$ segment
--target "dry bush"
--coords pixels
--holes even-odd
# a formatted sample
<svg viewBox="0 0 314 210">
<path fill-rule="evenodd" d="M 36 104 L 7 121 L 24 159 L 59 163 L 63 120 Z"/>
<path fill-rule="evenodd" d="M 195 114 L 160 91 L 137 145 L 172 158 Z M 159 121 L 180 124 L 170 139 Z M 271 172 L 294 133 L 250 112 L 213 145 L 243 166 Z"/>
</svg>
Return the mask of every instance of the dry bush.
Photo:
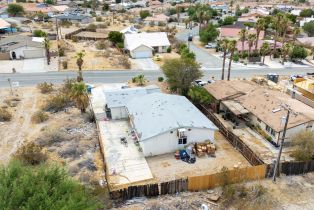
<svg viewBox="0 0 314 210">
<path fill-rule="evenodd" d="M 15 158 L 19 160 L 25 164 L 33 165 L 37 165 L 46 161 L 47 159 L 47 155 L 42 152 L 42 148 L 34 143 L 32 142 L 33 143 L 28 143 L 21 146 L 17 151 L 14 156 Z"/>
<path fill-rule="evenodd" d="M 52 83 L 42 82 L 44 83 L 39 83 L 37 86 L 37 87 L 40 91 L 40 92 L 44 94 L 49 93 L 51 93 L 53 90 L 53 85 Z"/>
<path fill-rule="evenodd" d="M 297 160 L 302 161 L 313 160 L 314 158 L 314 131 L 309 131 L 305 130 L 295 134 L 292 138 L 292 143 L 294 147 L 295 145 L 295 149 L 292 153 L 292 157 L 293 157 Z"/>
<path fill-rule="evenodd" d="M 4 108 L 0 108 L 0 122 L 9 121 L 12 119 L 12 115 L 8 110 Z"/>
<path fill-rule="evenodd" d="M 35 112 L 32 117 L 32 119 L 31 117 L 32 122 L 37 123 L 41 123 L 47 121 L 49 119 L 49 115 L 43 111 L 42 110 L 38 110 L 40 111 Z"/>
<path fill-rule="evenodd" d="M 96 49 L 101 50 L 103 50 L 109 47 L 109 46 L 108 42 L 102 40 L 97 42 L 96 41 L 95 47 L 96 45 Z"/>
<path fill-rule="evenodd" d="M 54 145 L 56 145 L 64 141 L 69 141 L 71 138 L 68 134 L 60 130 L 56 129 L 47 129 L 40 137 L 36 139 L 36 142 L 39 146 L 44 147 L 48 147 Z"/>
<path fill-rule="evenodd" d="M 96 122 L 94 113 L 92 112 L 94 111 L 88 110 L 83 116 L 85 121 L 88 122 L 92 123 Z"/>
<path fill-rule="evenodd" d="M 124 68 L 129 69 L 131 68 L 131 64 L 127 56 L 122 56 L 119 60 L 119 64 L 123 66 Z"/>
<path fill-rule="evenodd" d="M 65 158 L 72 158 L 73 160 L 79 157 L 83 154 L 84 154 L 84 151 L 76 145 L 77 146 L 73 145 L 72 145 L 58 152 L 58 155 L 59 153 L 60 157 Z"/>
<path fill-rule="evenodd" d="M 68 67 L 68 62 L 66 61 L 62 61 L 62 63 L 63 69 L 67 69 Z"/>
<path fill-rule="evenodd" d="M 70 95 L 65 94 L 61 92 L 60 92 L 56 94 L 47 99 L 46 103 L 43 108 L 44 111 L 52 112 L 53 113 L 65 110 L 67 108 L 73 105 L 73 103 L 69 96 Z"/>
</svg>

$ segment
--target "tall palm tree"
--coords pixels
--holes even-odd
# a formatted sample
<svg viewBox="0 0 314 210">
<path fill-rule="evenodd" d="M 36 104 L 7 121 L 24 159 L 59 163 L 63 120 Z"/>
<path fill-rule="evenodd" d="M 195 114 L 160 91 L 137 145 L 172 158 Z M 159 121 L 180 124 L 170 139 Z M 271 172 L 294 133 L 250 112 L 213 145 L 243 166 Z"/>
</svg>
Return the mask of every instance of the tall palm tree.
<svg viewBox="0 0 314 210">
<path fill-rule="evenodd" d="M 51 45 L 50 41 L 48 37 L 45 37 L 43 43 L 46 53 L 47 61 L 47 65 L 50 65 L 51 56 L 50 55 L 50 51 Z"/>
<path fill-rule="evenodd" d="M 81 110 L 81 113 L 85 113 L 87 108 L 89 104 L 89 100 L 87 92 L 87 90 L 86 86 L 84 82 L 77 82 L 73 84 L 71 88 L 71 92 L 70 94 L 71 98 L 75 101 L 76 107 Z"/>
<path fill-rule="evenodd" d="M 248 33 L 246 29 L 241 29 L 241 31 L 239 33 L 239 40 L 241 41 L 242 45 L 242 57 L 244 54 L 244 44 L 247 38 Z"/>
<path fill-rule="evenodd" d="M 223 64 L 222 69 L 221 80 L 224 80 L 224 72 L 225 64 L 226 56 L 229 44 L 229 40 L 225 39 L 223 39 L 220 44 L 220 46 L 223 50 Z"/>
<path fill-rule="evenodd" d="M 205 12 L 203 9 L 199 8 L 196 12 L 196 16 L 199 23 L 199 34 L 201 32 L 202 26 L 203 21 Z"/>
<path fill-rule="evenodd" d="M 230 80 L 231 66 L 233 58 L 234 53 L 236 48 L 237 41 L 236 40 L 232 40 L 229 42 L 228 49 L 230 53 L 230 57 L 228 69 L 227 79 L 228 81 Z"/>
<path fill-rule="evenodd" d="M 77 61 L 76 62 L 79 70 L 78 73 L 79 74 L 77 78 L 78 83 L 79 82 L 83 81 L 82 68 L 82 66 L 84 62 L 83 57 L 84 59 L 85 54 L 82 50 L 81 52 L 78 52 L 76 56 L 77 57 Z"/>
<path fill-rule="evenodd" d="M 264 29 L 265 25 L 265 20 L 263 18 L 259 18 L 255 26 L 256 32 L 256 36 L 257 38 L 255 44 L 255 50 L 257 50 L 258 43 L 260 34 L 260 32 Z"/>
<path fill-rule="evenodd" d="M 249 45 L 248 59 L 249 61 L 251 54 L 251 48 L 252 48 L 254 43 L 256 39 L 256 34 L 249 34 L 248 37 L 248 47 Z"/>
<path fill-rule="evenodd" d="M 281 13 L 277 13 L 272 19 L 272 26 L 274 29 L 275 30 L 274 45 L 273 49 L 272 54 L 276 54 L 275 53 L 277 46 L 277 40 L 280 32 L 282 19 L 283 19 L 283 14 Z"/>
<path fill-rule="evenodd" d="M 300 27 L 294 27 L 293 30 L 293 43 L 294 45 L 297 38 L 301 32 L 301 31 Z"/>
<path fill-rule="evenodd" d="M 287 30 L 290 26 L 291 22 L 285 14 L 282 19 L 280 25 L 280 29 L 281 27 L 280 31 L 282 34 L 282 45 L 284 45 L 286 41 L 286 36 Z"/>
<path fill-rule="evenodd" d="M 261 55 L 262 53 L 263 59 L 262 63 L 264 66 L 265 58 L 266 54 L 270 52 L 270 46 L 268 42 L 264 42 L 262 45 L 261 49 L 260 50 Z"/>
<path fill-rule="evenodd" d="M 289 43 L 285 43 L 282 48 L 282 63 L 284 66 L 284 62 L 286 61 L 286 56 L 290 54 L 292 47 Z"/>
</svg>

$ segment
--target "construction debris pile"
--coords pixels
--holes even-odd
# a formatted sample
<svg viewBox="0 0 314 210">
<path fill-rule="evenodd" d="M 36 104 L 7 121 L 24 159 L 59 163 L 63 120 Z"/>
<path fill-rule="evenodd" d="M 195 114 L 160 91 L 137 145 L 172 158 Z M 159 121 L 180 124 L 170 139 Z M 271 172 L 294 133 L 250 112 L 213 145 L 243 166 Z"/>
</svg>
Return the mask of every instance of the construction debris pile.
<svg viewBox="0 0 314 210">
<path fill-rule="evenodd" d="M 201 157 L 207 155 L 213 157 L 215 157 L 215 154 L 216 148 L 214 144 L 210 142 L 205 142 L 207 143 L 195 143 L 193 150 L 193 153 L 197 155 L 197 157 Z"/>
</svg>

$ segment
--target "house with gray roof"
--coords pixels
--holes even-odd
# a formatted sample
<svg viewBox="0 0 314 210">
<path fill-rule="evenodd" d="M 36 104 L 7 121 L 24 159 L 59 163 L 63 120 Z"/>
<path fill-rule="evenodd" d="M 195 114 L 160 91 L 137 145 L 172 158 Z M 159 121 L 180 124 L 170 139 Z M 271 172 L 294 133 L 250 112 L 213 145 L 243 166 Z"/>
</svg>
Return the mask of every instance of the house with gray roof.
<svg viewBox="0 0 314 210">
<path fill-rule="evenodd" d="M 43 38 L 37 37 L 32 37 L 21 35 L 12 35 L 14 36 L 9 36 L 1 39 L 0 42 L 0 53 L 9 55 L 10 59 L 19 59 L 36 58 L 40 58 L 45 57 L 45 51 L 42 42 L 43 42 Z"/>
<path fill-rule="evenodd" d="M 93 22 L 93 18 L 89 15 L 87 15 L 79 13 L 66 13 L 59 15 L 55 16 L 58 20 L 63 21 L 68 21 L 74 23 L 78 23 L 87 24 Z"/>
</svg>

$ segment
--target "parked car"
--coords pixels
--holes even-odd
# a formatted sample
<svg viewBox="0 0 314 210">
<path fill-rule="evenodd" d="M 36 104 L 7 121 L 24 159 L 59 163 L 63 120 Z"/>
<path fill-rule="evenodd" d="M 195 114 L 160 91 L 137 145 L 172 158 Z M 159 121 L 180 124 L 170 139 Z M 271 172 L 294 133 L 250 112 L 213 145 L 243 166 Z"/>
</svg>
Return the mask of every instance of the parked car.
<svg viewBox="0 0 314 210">
<path fill-rule="evenodd" d="M 203 87 L 204 85 L 212 83 L 212 81 L 210 80 L 206 82 L 206 81 L 199 80 L 195 80 L 194 83 L 195 86 Z"/>
<path fill-rule="evenodd" d="M 188 40 L 190 43 L 193 39 L 193 36 L 191 35 L 188 36 Z"/>
<path fill-rule="evenodd" d="M 215 43 L 207 43 L 209 44 L 205 45 L 205 48 L 208 49 L 212 49 L 217 47 L 217 44 Z"/>
<path fill-rule="evenodd" d="M 303 78 L 303 75 L 291 75 L 290 78 L 291 81 L 293 81 L 298 78 Z"/>
</svg>

